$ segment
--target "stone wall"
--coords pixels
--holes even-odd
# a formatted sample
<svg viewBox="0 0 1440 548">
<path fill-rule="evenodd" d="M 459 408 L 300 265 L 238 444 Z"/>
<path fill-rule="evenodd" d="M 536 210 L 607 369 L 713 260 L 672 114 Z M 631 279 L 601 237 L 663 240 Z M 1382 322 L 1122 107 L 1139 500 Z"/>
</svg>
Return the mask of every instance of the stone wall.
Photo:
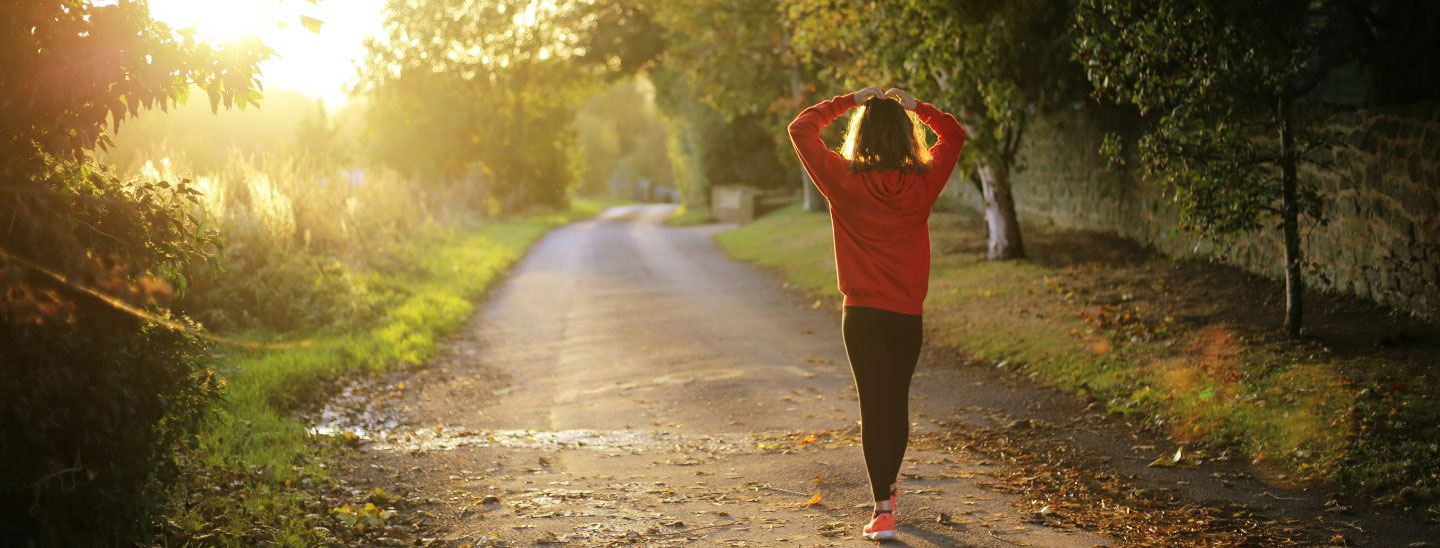
<svg viewBox="0 0 1440 548">
<path fill-rule="evenodd" d="M 1325 197 L 1328 225 L 1303 224 L 1303 247 L 1308 258 L 1320 264 L 1320 274 L 1306 277 L 1312 287 L 1353 294 L 1431 320 L 1440 319 L 1440 104 L 1311 114 L 1341 134 L 1347 146 L 1336 155 L 1334 170 L 1303 169 L 1302 184 L 1317 184 Z M 1106 131 L 1133 133 L 1134 121 L 1124 112 L 1085 107 L 1041 118 L 1028 132 L 1019 170 L 1012 179 L 1019 217 L 1026 223 L 1113 233 L 1144 243 L 1172 256 L 1208 256 L 1275 279 L 1282 277 L 1283 253 L 1278 230 L 1240 237 L 1228 242 L 1207 241 L 1175 230 L 1177 218 L 1158 184 L 1144 181 L 1131 169 L 1107 169 L 1097 150 Z M 965 206 L 979 208 L 981 200 L 969 182 L 955 179 L 948 188 Z"/>
</svg>

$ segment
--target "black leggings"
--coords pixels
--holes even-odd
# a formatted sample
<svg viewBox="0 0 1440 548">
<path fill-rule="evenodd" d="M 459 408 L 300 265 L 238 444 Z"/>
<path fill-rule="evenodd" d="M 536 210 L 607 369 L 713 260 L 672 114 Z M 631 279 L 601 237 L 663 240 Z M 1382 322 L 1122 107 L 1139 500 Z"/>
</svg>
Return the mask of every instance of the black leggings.
<svg viewBox="0 0 1440 548">
<path fill-rule="evenodd" d="M 874 500 L 889 500 L 889 487 L 896 479 L 907 447 L 909 422 L 908 411 L 909 386 L 920 352 L 923 334 L 922 317 L 902 314 L 867 307 L 845 307 L 842 319 L 842 335 L 858 393 L 861 413 L 863 451 Z"/>
</svg>

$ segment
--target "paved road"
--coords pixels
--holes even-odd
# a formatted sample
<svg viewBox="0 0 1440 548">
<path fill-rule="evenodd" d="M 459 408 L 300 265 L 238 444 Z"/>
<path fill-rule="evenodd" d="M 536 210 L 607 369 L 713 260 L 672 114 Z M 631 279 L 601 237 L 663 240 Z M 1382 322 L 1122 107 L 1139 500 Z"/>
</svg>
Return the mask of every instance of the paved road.
<svg viewBox="0 0 1440 548">
<path fill-rule="evenodd" d="M 857 532 L 869 512 L 865 475 L 856 436 L 858 411 L 834 310 L 809 308 L 764 272 L 728 259 L 710 240 L 723 226 L 673 228 L 660 225 L 668 206 L 627 206 L 552 232 L 497 286 L 473 324 L 432 365 L 407 378 L 391 410 L 403 426 L 375 435 L 358 458 L 359 484 L 377 483 L 409 497 L 435 499 L 420 512 L 418 536 L 436 537 L 439 545 L 500 539 L 509 544 L 808 546 L 864 545 Z M 994 466 L 949 453 L 912 449 L 904 469 L 899 517 L 902 546 L 1085 547 L 1114 543 L 1085 532 L 1035 524 L 1011 504 L 1016 498 L 979 488 Z M 936 430 L 929 420 L 955 412 L 935 363 L 921 363 L 914 402 L 917 433 Z"/>
<path fill-rule="evenodd" d="M 812 308 L 768 273 L 726 258 L 710 237 L 729 226 L 664 227 L 669 206 L 625 206 L 550 233 L 497 286 L 479 313 L 425 368 L 354 386 L 332 404 L 325 424 L 360 431 L 366 442 L 342 461 L 340 477 L 356 501 L 379 487 L 407 502 L 378 499 L 401 509 L 379 545 L 464 546 L 864 546 L 858 532 L 870 505 L 858 437 L 858 411 L 834 310 Z M 1238 459 L 1215 459 L 1197 467 L 1152 468 L 1145 465 L 1172 444 L 1092 408 L 1085 400 L 1046 389 L 991 366 L 956 365 L 963 358 L 950 349 L 926 347 L 912 388 L 913 445 L 901 475 L 900 546 L 1057 547 L 1124 546 L 1126 542 L 1059 525 L 1085 522 L 1139 542 L 1201 546 L 1422 546 L 1440 530 L 1389 510 L 1374 510 L 1332 487 L 1284 490 L 1255 479 L 1254 470 Z M 1051 501 L 1062 503 L 1061 520 L 1033 513 Z M 1046 480 L 1070 481 L 1045 492 Z"/>
</svg>

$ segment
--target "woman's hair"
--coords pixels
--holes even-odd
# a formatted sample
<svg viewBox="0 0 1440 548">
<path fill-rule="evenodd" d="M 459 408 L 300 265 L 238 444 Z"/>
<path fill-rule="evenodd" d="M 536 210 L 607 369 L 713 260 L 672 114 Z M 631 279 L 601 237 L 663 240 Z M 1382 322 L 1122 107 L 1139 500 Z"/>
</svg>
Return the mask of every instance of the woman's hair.
<svg viewBox="0 0 1440 548">
<path fill-rule="evenodd" d="M 850 121 L 848 130 L 841 152 L 842 156 L 849 161 L 853 172 L 863 172 L 886 170 L 922 171 L 927 169 L 930 159 L 924 126 L 916 120 L 913 113 L 907 110 L 895 99 L 878 97 L 872 97 L 856 110 Z"/>
</svg>

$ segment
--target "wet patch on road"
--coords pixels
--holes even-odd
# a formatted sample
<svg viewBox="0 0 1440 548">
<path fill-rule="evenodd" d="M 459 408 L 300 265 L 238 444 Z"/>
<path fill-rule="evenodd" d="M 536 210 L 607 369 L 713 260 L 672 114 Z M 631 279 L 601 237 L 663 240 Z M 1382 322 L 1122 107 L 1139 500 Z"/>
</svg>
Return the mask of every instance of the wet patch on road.
<svg viewBox="0 0 1440 548">
<path fill-rule="evenodd" d="M 311 430 L 318 435 L 336 435 L 356 438 L 371 451 L 421 452 L 426 451 L 447 451 L 470 447 L 492 447 L 560 450 L 565 449 L 583 449 L 617 455 L 621 452 L 637 453 L 664 450 L 683 452 L 699 451 L 736 453 L 754 451 L 757 445 L 753 434 L 690 435 L 656 430 L 601 430 L 575 429 L 548 431 L 521 429 L 478 430 L 449 426 L 413 429 L 369 430 L 337 430 L 332 427 L 317 426 Z"/>
</svg>

